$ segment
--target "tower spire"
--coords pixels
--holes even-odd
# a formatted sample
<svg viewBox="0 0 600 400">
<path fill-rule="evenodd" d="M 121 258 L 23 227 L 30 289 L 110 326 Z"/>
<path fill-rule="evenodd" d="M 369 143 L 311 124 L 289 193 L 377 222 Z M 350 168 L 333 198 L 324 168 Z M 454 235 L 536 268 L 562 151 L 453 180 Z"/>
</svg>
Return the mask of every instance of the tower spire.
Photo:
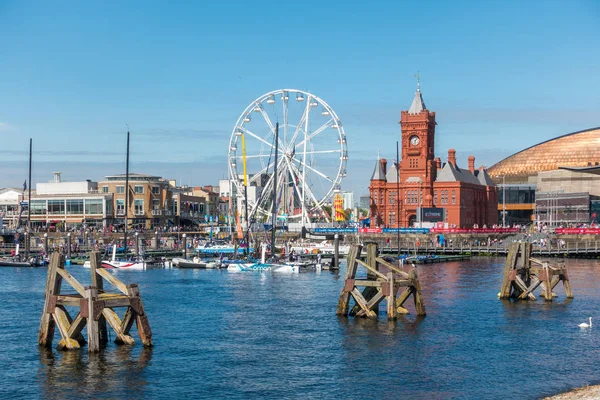
<svg viewBox="0 0 600 400">
<path fill-rule="evenodd" d="M 415 76 L 417 80 L 417 92 L 420 92 L 420 77 L 419 70 L 415 75 Z"/>
<path fill-rule="evenodd" d="M 409 109 L 408 113 L 413 115 L 418 114 L 425 109 L 426 109 L 420 90 L 420 74 L 417 72 L 418 73 L 414 75 L 417 79 L 417 90 L 416 90 L 414 98 L 410 108 Z"/>
</svg>

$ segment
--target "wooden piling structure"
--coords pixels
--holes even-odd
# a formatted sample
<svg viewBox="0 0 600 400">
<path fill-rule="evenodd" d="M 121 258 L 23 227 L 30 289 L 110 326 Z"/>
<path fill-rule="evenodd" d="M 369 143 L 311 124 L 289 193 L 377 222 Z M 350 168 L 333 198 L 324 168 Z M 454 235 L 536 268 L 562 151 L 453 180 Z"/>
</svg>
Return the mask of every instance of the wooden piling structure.
<svg viewBox="0 0 600 400">
<path fill-rule="evenodd" d="M 409 312 L 404 306 L 405 301 L 412 295 L 413 296 L 417 315 L 426 315 L 425 308 L 420 289 L 417 271 L 413 269 L 408 273 L 393 265 L 378 256 L 377 244 L 371 242 L 367 247 L 367 261 L 365 262 L 359 259 L 362 249 L 362 245 L 352 245 L 349 252 L 347 268 L 343 288 L 340 294 L 336 315 L 342 316 L 353 315 L 358 317 L 377 318 L 379 305 L 384 300 L 386 300 L 388 320 L 396 319 L 398 314 L 404 314 Z M 367 273 L 366 279 L 357 279 L 356 274 L 359 266 L 365 268 Z M 387 274 L 380 272 L 380 266 L 384 266 L 388 270 Z M 350 299 L 355 301 L 355 305 L 350 312 Z M 397 293 L 400 288 L 405 288 L 398 297 Z"/>
<path fill-rule="evenodd" d="M 513 242 L 510 247 L 504 270 L 503 279 L 498 297 L 502 299 L 526 300 L 524 299 L 537 300 L 533 292 L 540 286 L 543 290 L 541 295 L 547 301 L 552 301 L 553 297 L 558 297 L 552 291 L 562 280 L 566 298 L 574 298 L 566 267 L 564 263 L 551 266 L 550 263 L 531 257 L 532 247 L 531 243 L 523 243 Z"/>
<path fill-rule="evenodd" d="M 134 339 L 128 334 L 135 321 L 142 344 L 147 347 L 152 347 L 152 334 L 137 284 L 126 285 L 101 266 L 100 254 L 96 252 L 90 253 L 91 267 L 91 285 L 85 287 L 74 278 L 64 267 L 64 255 L 54 252 L 51 257 L 47 278 L 44 306 L 42 313 L 38 338 L 39 345 L 43 347 L 51 347 L 56 326 L 60 333 L 61 339 L 57 347 L 60 350 L 71 350 L 78 349 L 86 342 L 80 331 L 87 326 L 88 348 L 89 353 L 97 352 L 108 343 L 108 323 L 116 333 L 115 342 L 119 344 L 134 344 Z M 76 293 L 61 293 L 63 281 L 67 283 Z M 67 306 L 76 307 L 78 312 L 74 320 L 65 307 Z M 127 307 L 122 321 L 114 309 L 120 307 Z M 118 290 L 116 292 L 105 292 L 104 280 Z"/>
</svg>

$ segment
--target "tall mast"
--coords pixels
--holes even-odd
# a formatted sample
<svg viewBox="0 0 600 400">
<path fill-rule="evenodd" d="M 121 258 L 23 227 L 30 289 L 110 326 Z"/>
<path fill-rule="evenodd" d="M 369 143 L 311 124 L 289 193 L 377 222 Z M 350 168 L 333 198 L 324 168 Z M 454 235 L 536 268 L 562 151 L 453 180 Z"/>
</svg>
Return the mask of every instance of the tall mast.
<svg viewBox="0 0 600 400">
<path fill-rule="evenodd" d="M 247 173 L 247 162 L 246 157 L 245 138 L 245 134 L 242 134 L 241 138 L 242 146 L 242 151 L 244 183 L 244 196 L 245 218 L 246 223 L 245 242 L 246 240 L 245 254 L 248 255 L 249 251 L 249 228 L 250 230 L 248 211 L 248 199 L 247 188 L 248 184 Z"/>
<path fill-rule="evenodd" d="M 129 167 L 130 133 L 128 128 L 127 136 L 126 159 L 126 166 L 125 189 L 125 216 L 124 239 L 124 252 L 125 258 L 127 255 L 127 235 L 128 223 L 129 201 Z"/>
<path fill-rule="evenodd" d="M 30 239 L 31 231 L 30 225 L 31 219 L 31 185 L 32 163 L 32 138 L 30 138 L 29 159 L 28 183 L 28 210 L 27 221 L 26 250 L 28 257 L 29 255 L 31 237 Z"/>
<path fill-rule="evenodd" d="M 397 140 L 396 169 L 396 175 L 397 173 L 396 180 L 397 178 L 396 187 L 396 194 L 395 198 L 396 204 L 396 216 L 395 220 L 397 229 L 397 235 L 398 257 L 399 260 L 400 256 L 400 226 L 399 222 L 400 214 L 400 186 L 399 155 L 399 143 Z"/>
<path fill-rule="evenodd" d="M 275 256 L 275 233 L 277 217 L 277 207 L 276 203 L 277 199 L 277 174 L 278 152 L 278 140 L 279 128 L 279 124 L 277 121 L 275 128 L 275 150 L 273 178 L 273 194 L 272 217 L 272 228 L 271 237 L 272 255 Z"/>
</svg>

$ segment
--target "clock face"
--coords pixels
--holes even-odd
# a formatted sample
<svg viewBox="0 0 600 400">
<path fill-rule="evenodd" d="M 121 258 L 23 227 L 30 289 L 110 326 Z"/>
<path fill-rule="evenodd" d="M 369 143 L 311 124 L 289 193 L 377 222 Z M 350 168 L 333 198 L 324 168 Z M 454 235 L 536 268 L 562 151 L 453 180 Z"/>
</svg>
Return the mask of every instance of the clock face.
<svg viewBox="0 0 600 400">
<path fill-rule="evenodd" d="M 418 136 L 412 136 L 410 139 L 410 144 L 414 146 L 417 146 L 420 142 L 420 140 Z"/>
</svg>

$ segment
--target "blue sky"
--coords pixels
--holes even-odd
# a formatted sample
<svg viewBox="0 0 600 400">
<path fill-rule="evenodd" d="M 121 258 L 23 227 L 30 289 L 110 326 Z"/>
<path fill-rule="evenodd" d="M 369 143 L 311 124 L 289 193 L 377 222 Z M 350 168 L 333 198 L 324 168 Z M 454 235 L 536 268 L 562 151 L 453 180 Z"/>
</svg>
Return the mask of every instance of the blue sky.
<svg viewBox="0 0 600 400">
<path fill-rule="evenodd" d="M 151 2 L 0 1 L 0 187 L 20 186 L 27 175 L 28 140 L 34 138 L 34 182 L 51 180 L 53 171 L 63 171 L 63 180 L 100 179 L 105 175 L 123 172 L 126 122 L 132 131 L 131 171 L 173 178 L 185 184 L 201 185 L 215 183 L 226 175 L 228 139 L 238 116 L 251 101 L 269 91 L 286 87 L 310 91 L 328 102 L 344 122 L 349 146 L 348 173 L 342 187 L 361 194 L 368 183 L 379 148 L 387 159 L 395 158 L 395 143 L 399 138 L 399 112 L 409 107 L 416 87 L 414 75 L 419 70 L 423 97 L 429 109 L 437 112 L 436 154 L 445 160 L 448 148 L 455 147 L 460 166 L 470 154 L 476 155 L 476 164 L 489 166 L 512 153 L 555 136 L 600 125 L 600 2 L 594 1 L 378 1 Z"/>
</svg>

